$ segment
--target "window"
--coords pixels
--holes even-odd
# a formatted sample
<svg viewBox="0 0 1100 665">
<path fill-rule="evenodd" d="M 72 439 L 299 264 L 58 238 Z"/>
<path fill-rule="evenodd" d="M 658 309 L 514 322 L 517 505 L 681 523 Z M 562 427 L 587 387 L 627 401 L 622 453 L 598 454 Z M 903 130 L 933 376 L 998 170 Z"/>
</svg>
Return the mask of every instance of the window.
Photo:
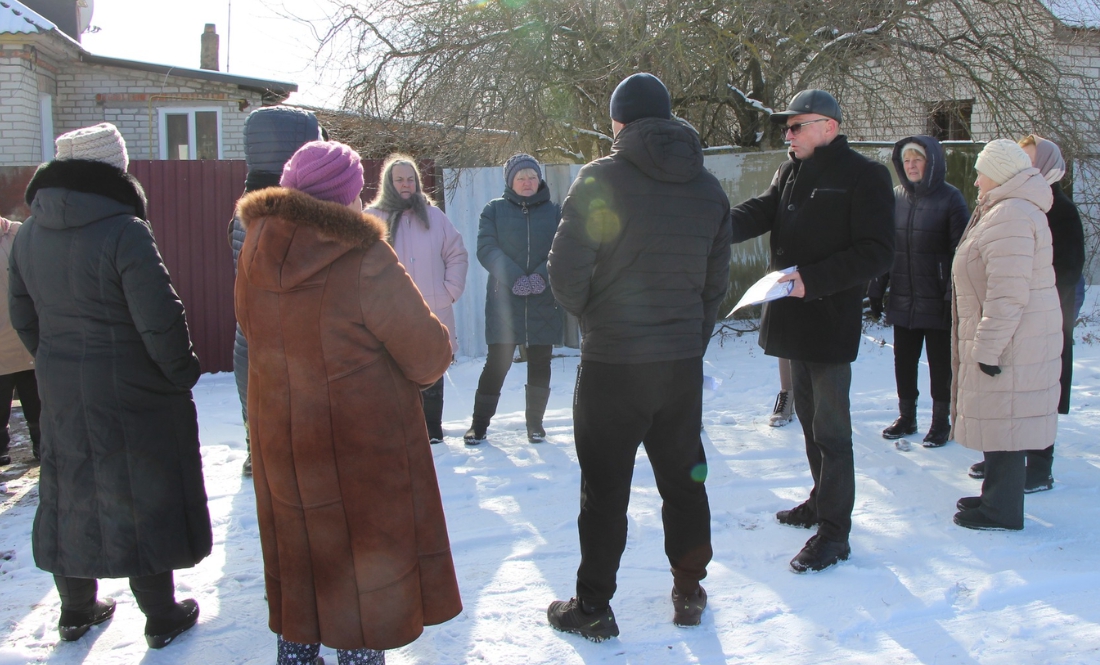
<svg viewBox="0 0 1100 665">
<path fill-rule="evenodd" d="M 216 160 L 222 158 L 221 115 L 220 109 L 212 108 L 163 108 L 159 110 L 160 126 L 160 158 L 166 160 Z"/>
<path fill-rule="evenodd" d="M 939 140 L 971 140 L 971 120 L 973 108 L 973 100 L 947 100 L 929 104 L 927 112 L 927 134 Z"/>
</svg>

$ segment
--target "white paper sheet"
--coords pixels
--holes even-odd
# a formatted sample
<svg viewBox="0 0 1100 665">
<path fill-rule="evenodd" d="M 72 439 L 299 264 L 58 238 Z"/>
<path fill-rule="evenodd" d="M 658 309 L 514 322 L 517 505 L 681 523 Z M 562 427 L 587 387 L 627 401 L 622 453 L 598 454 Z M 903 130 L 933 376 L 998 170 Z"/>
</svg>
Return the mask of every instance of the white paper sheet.
<svg viewBox="0 0 1100 665">
<path fill-rule="evenodd" d="M 752 285 L 748 289 L 735 306 L 724 318 L 727 318 L 740 309 L 747 306 L 759 304 L 788 296 L 793 288 L 793 282 L 778 282 L 779 278 L 787 274 L 797 271 L 797 265 L 782 270 L 769 273 Z"/>
</svg>

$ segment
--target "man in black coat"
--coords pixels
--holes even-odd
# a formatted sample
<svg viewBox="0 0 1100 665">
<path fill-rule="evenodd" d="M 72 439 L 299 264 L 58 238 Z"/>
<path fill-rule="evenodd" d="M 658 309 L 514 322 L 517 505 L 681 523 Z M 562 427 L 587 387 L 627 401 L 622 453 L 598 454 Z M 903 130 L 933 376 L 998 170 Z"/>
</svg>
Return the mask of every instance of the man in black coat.
<svg viewBox="0 0 1100 665">
<path fill-rule="evenodd" d="M 851 363 L 856 359 L 860 341 L 863 297 L 868 281 L 890 268 L 894 246 L 894 200 L 890 176 L 885 166 L 857 154 L 838 131 L 842 118 L 840 106 L 828 92 L 808 89 L 797 94 L 784 112 L 772 114 L 771 121 L 785 125 L 784 134 L 790 142 L 791 158 L 780 167 L 766 192 L 735 207 L 732 212 L 735 243 L 770 232 L 771 269 L 797 268 L 781 280 L 792 283 L 790 296 L 765 304 L 759 340 L 767 355 L 791 359 L 796 413 L 802 425 L 814 486 L 806 503 L 776 514 L 781 523 L 806 528 L 818 527 L 818 531 L 791 562 L 793 571 L 821 570 L 847 558 L 855 489 L 850 403 Z"/>
<path fill-rule="evenodd" d="M 582 167 L 564 202 L 561 221 L 548 260 L 549 281 L 558 303 L 579 318 L 584 336 L 574 399 L 574 426 L 581 477 L 581 507 L 578 524 L 582 552 L 574 599 L 553 602 L 547 612 L 551 626 L 599 641 L 619 634 L 609 603 L 616 589 L 616 576 L 627 535 L 627 509 L 638 442 L 645 446 L 661 497 L 666 551 L 673 571 L 674 624 L 698 625 L 707 598 L 700 584 L 712 555 L 709 504 L 704 485 L 706 462 L 700 436 L 703 358 L 728 286 L 731 232 L 728 199 L 716 178 L 704 169 L 701 144 L 695 131 L 672 118 L 668 91 L 656 77 L 641 72 L 623 80 L 612 95 L 611 112 L 615 134 L 611 155 Z"/>
</svg>

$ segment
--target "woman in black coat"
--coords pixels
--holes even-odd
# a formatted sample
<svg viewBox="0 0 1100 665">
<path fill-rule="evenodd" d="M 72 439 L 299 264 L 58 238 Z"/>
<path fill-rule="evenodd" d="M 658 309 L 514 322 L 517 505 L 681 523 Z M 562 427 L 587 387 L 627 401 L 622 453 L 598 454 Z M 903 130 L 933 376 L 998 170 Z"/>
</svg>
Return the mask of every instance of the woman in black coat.
<svg viewBox="0 0 1100 665">
<path fill-rule="evenodd" d="M 487 428 L 495 412 L 503 383 L 517 345 L 525 346 L 527 351 L 528 379 L 526 387 L 526 425 L 529 442 L 543 442 L 546 436 L 542 422 L 550 392 L 552 346 L 562 342 L 563 315 L 549 288 L 546 262 L 561 215 L 559 205 L 553 202 L 537 161 L 528 154 L 516 154 L 504 166 L 506 188 L 502 197 L 489 202 L 481 213 L 476 256 L 488 272 L 485 333 L 489 351 L 476 391 L 472 425 L 463 437 L 467 445 L 476 445 L 485 440 Z"/>
<path fill-rule="evenodd" d="M 12 324 L 34 358 L 42 401 L 40 498 L 31 538 L 36 566 L 53 574 L 61 598 L 60 637 L 72 641 L 114 614 L 112 599 L 97 600 L 97 578 L 128 577 L 138 605 L 146 616 L 145 635 L 150 648 L 161 648 L 197 622 L 198 607 L 194 600 L 175 601 L 173 570 L 194 566 L 211 552 L 212 536 L 200 458 L 196 409 L 190 392 L 201 372 L 188 335 L 183 306 L 174 290 L 146 220 L 146 200 L 140 184 L 124 171 L 128 162 L 124 142 L 114 126 L 106 123 L 59 136 L 57 159 L 41 166 L 29 184 L 25 198 L 32 212 L 17 237 L 10 258 L 10 305 Z"/>
<path fill-rule="evenodd" d="M 951 264 L 956 247 L 969 219 L 969 210 L 961 192 L 945 181 L 946 166 L 943 148 L 934 137 L 914 136 L 899 140 L 894 146 L 892 162 L 901 182 L 895 189 L 895 258 L 890 272 L 872 282 L 868 292 L 873 312 L 881 312 L 883 297 L 888 285 L 890 292 L 885 321 L 894 327 L 895 372 L 900 416 L 881 433 L 885 439 L 895 439 L 917 432 L 918 365 L 923 345 L 927 355 L 933 404 L 932 423 L 923 443 L 927 448 L 945 445 L 950 434 L 949 418 L 951 382 L 950 330 Z"/>
</svg>

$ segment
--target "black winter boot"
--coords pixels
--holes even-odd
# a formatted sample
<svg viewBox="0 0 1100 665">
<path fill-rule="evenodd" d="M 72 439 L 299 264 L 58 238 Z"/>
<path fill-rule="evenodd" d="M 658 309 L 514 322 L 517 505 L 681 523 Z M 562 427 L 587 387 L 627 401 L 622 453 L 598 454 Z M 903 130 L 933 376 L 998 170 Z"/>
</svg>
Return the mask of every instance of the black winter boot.
<svg viewBox="0 0 1100 665">
<path fill-rule="evenodd" d="M 196 600 L 187 599 L 178 603 L 166 614 L 148 617 L 145 628 L 145 635 L 148 646 L 153 649 L 160 649 L 171 643 L 176 637 L 193 627 L 198 622 L 199 610 Z"/>
<path fill-rule="evenodd" d="M 543 419 L 549 397 L 551 392 L 549 388 L 529 385 L 526 386 L 526 410 L 525 414 L 528 439 L 530 443 L 540 443 L 545 441 L 546 435 L 543 425 Z"/>
<path fill-rule="evenodd" d="M 949 438 L 950 432 L 950 424 L 949 420 L 950 403 L 945 401 L 933 401 L 933 408 L 932 423 L 928 432 L 925 437 L 922 445 L 929 448 L 938 447 L 945 445 Z"/>
<path fill-rule="evenodd" d="M 444 406 L 443 383 L 439 383 L 430 387 L 422 392 L 424 415 L 430 444 L 438 444 L 444 442 L 444 436 L 442 428 L 442 419 Z"/>
<path fill-rule="evenodd" d="M 487 429 L 496 410 L 500 398 L 500 394 L 490 395 L 477 392 L 475 396 L 475 400 L 471 426 L 464 435 L 464 441 L 466 445 L 477 445 L 485 441 Z"/>
<path fill-rule="evenodd" d="M 916 410 L 916 400 L 899 400 L 899 417 L 889 426 L 883 430 L 882 435 L 884 439 L 892 440 L 900 438 L 904 436 L 916 433 L 917 429 Z"/>
<path fill-rule="evenodd" d="M 28 429 L 32 443 L 32 454 L 35 460 L 41 460 L 40 447 L 41 431 L 40 424 L 36 422 L 37 423 L 28 423 Z"/>
<path fill-rule="evenodd" d="M 1054 445 L 1045 449 L 1027 451 L 1026 460 L 1026 475 L 1024 493 L 1029 494 L 1053 489 L 1054 480 L 1052 476 L 1052 467 L 1054 451 Z"/>
<path fill-rule="evenodd" d="M 91 626 L 105 622 L 113 616 L 116 604 L 114 600 L 110 598 L 96 601 L 91 609 L 83 611 L 62 610 L 58 628 L 60 638 L 64 641 L 75 641 L 87 633 Z"/>
<path fill-rule="evenodd" d="M 594 642 L 600 642 L 619 635 L 619 629 L 613 612 L 609 605 L 599 608 L 591 606 L 586 602 L 574 597 L 568 601 L 555 601 L 551 603 L 547 611 L 547 618 L 552 627 L 560 631 L 578 634 Z"/>
</svg>

